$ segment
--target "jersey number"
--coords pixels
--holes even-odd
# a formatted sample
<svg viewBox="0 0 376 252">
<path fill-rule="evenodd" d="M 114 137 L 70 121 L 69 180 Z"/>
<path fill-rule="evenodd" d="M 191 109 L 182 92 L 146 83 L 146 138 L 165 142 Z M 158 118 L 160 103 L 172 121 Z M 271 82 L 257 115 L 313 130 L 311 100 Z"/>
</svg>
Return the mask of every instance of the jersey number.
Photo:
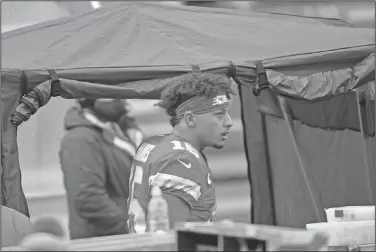
<svg viewBox="0 0 376 252">
<path fill-rule="evenodd" d="M 175 141 L 171 141 L 174 150 L 186 150 L 193 154 L 197 158 L 199 158 L 199 156 L 198 152 L 193 146 L 186 142 L 184 142 L 184 146 L 182 141 L 173 140 Z"/>
<path fill-rule="evenodd" d="M 184 150 L 186 149 L 183 145 L 181 141 L 178 141 L 174 140 L 176 141 L 171 141 L 171 142 L 173 145 L 173 149 L 176 150 Z"/>
</svg>

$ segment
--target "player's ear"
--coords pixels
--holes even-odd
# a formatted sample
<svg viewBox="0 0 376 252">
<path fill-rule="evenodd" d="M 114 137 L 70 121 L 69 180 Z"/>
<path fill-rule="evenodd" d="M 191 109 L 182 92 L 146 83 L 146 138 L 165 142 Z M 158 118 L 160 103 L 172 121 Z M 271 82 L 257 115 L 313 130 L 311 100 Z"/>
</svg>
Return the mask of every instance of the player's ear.
<svg viewBox="0 0 376 252">
<path fill-rule="evenodd" d="M 191 113 L 190 112 L 186 112 L 184 116 L 184 118 L 188 126 L 188 127 L 193 128 L 196 126 L 196 120 L 195 116 Z"/>
</svg>

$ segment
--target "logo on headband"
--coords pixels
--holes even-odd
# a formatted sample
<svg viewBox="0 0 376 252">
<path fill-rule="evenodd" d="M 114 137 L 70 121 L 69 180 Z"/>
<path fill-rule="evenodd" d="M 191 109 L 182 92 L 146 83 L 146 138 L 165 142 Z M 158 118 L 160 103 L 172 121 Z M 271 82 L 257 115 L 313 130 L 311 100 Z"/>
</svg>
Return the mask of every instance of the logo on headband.
<svg viewBox="0 0 376 252">
<path fill-rule="evenodd" d="M 219 95 L 213 98 L 213 105 L 220 105 L 228 102 L 229 101 L 226 95 Z"/>
</svg>

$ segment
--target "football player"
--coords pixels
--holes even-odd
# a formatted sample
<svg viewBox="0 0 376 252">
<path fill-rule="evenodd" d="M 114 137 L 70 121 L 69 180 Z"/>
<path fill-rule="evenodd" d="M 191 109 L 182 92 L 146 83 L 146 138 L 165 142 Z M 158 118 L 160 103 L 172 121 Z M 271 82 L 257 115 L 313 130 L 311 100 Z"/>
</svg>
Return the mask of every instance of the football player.
<svg viewBox="0 0 376 252">
<path fill-rule="evenodd" d="M 140 146 L 134 159 L 130 181 L 130 196 L 128 200 L 129 212 L 129 232 L 140 232 L 140 230 L 135 230 L 136 224 L 146 224 L 147 206 L 151 196 L 151 186 L 160 186 L 169 207 L 169 215 L 171 228 L 177 222 L 203 222 L 211 220 L 216 208 L 216 198 L 214 185 L 209 167 L 203 151 L 205 147 L 213 147 L 219 149 L 223 147 L 233 124 L 229 112 L 231 104 L 231 95 L 235 94 L 231 87 L 232 81 L 226 76 L 195 72 L 178 77 L 174 84 L 162 91 L 161 101 L 158 105 L 166 110 L 167 114 L 171 116 L 171 123 L 173 130 L 170 134 L 155 136 L 145 140 Z"/>
</svg>

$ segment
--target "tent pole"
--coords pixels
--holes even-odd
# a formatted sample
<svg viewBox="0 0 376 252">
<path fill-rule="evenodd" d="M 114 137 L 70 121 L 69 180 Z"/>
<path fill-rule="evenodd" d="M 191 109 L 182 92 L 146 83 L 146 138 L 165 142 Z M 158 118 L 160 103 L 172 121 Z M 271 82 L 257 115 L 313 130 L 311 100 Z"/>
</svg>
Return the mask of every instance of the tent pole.
<svg viewBox="0 0 376 252">
<path fill-rule="evenodd" d="M 367 117 L 365 109 L 365 104 L 363 92 L 362 93 L 359 89 L 355 90 L 356 94 L 357 105 L 359 122 L 360 126 L 361 136 L 362 145 L 363 149 L 363 154 L 364 162 L 366 170 L 366 174 L 367 178 L 366 177 L 367 184 L 368 196 L 370 204 L 373 204 L 373 193 L 371 180 L 371 176 L 370 167 L 368 161 L 368 155 L 366 139 L 367 138 L 365 130 L 366 124 L 366 117 Z"/>
<path fill-rule="evenodd" d="M 325 221 L 326 220 L 322 220 L 318 206 L 317 206 L 313 191 L 312 189 L 307 175 L 305 166 L 298 146 L 295 135 L 293 121 L 291 116 L 288 111 L 287 106 L 287 104 L 285 98 L 278 96 L 278 98 L 279 104 L 283 114 L 284 120 L 286 123 L 289 133 L 290 136 L 293 142 L 294 148 L 298 158 L 299 166 L 309 193 L 313 207 L 316 217 L 319 222 Z"/>
<path fill-rule="evenodd" d="M 266 123 L 266 118 L 265 114 L 261 112 L 260 114 L 261 116 L 262 131 L 263 137 L 265 143 L 264 147 L 266 159 L 266 166 L 267 174 L 269 181 L 270 181 L 269 186 L 271 201 L 272 214 L 275 226 L 276 225 L 278 225 L 277 220 L 276 209 L 275 205 L 276 203 L 274 190 L 273 181 L 273 175 L 270 162 L 270 154 L 268 136 L 267 128 Z"/>
</svg>

